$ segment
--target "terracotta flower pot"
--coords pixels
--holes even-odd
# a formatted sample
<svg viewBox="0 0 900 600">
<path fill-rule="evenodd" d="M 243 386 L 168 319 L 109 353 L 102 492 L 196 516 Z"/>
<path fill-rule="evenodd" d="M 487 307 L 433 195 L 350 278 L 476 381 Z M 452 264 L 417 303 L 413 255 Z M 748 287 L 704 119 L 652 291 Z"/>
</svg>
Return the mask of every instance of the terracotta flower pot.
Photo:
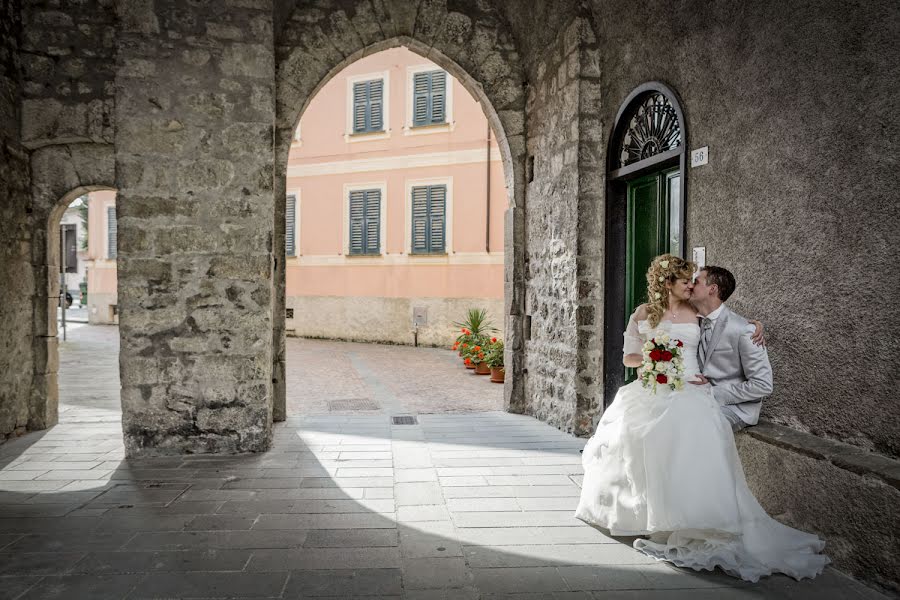
<svg viewBox="0 0 900 600">
<path fill-rule="evenodd" d="M 475 367 L 475 373 L 479 375 L 487 375 L 491 373 L 490 367 L 483 361 L 478 363 Z"/>
<path fill-rule="evenodd" d="M 466 369 L 474 369 L 476 368 L 475 364 L 471 363 L 466 363 L 464 360 L 464 365 Z"/>
<path fill-rule="evenodd" d="M 491 367 L 490 371 L 491 375 L 490 381 L 497 383 L 503 383 L 505 379 L 505 367 Z"/>
</svg>

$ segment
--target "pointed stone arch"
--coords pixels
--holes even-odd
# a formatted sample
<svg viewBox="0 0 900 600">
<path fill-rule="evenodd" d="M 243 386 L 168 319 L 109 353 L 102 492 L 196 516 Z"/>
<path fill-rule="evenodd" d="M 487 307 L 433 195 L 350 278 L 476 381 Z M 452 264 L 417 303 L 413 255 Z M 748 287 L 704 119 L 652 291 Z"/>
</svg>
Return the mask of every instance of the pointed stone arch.
<svg viewBox="0 0 900 600">
<path fill-rule="evenodd" d="M 336 74 L 359 58 L 401 45 L 439 65 L 455 77 L 480 104 L 496 136 L 503 164 L 510 206 L 506 216 L 504 286 L 508 376 L 504 395 L 507 411 L 522 412 L 523 401 L 522 370 L 524 350 L 522 319 L 524 304 L 524 206 L 526 156 L 525 133 L 525 71 L 507 26 L 496 11 L 479 3 L 466 3 L 464 12 L 451 9 L 446 3 L 423 0 L 408 3 L 357 0 L 324 7 L 301 3 L 293 9 L 281 33 L 276 52 L 275 208 L 274 219 L 276 266 L 273 314 L 285 314 L 285 290 L 284 223 L 287 161 L 293 135 L 301 116 L 317 92 Z M 273 345 L 274 419 L 285 419 L 285 319 L 275 318 Z"/>
</svg>

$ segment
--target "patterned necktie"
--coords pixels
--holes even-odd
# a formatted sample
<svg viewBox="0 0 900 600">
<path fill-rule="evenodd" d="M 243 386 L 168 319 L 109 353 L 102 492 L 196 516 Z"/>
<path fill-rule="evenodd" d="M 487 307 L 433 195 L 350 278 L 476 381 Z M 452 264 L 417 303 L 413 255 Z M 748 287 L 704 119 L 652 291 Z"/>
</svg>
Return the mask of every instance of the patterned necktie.
<svg viewBox="0 0 900 600">
<path fill-rule="evenodd" d="M 700 351 L 700 362 L 701 370 L 704 366 L 707 358 L 707 351 L 712 332 L 712 322 L 709 318 L 701 317 L 700 320 L 701 334 L 699 347 Z"/>
</svg>

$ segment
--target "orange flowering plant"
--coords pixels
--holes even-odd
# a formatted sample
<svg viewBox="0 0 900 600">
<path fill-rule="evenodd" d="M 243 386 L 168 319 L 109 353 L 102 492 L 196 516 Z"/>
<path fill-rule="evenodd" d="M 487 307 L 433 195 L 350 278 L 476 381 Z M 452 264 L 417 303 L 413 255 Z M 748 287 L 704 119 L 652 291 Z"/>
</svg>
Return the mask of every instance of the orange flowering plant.
<svg viewBox="0 0 900 600">
<path fill-rule="evenodd" d="M 464 358 L 465 364 L 478 364 L 485 360 L 490 340 L 487 336 L 481 335 L 476 336 L 472 335 L 470 341 L 460 348 L 461 352 L 460 356 Z"/>
</svg>

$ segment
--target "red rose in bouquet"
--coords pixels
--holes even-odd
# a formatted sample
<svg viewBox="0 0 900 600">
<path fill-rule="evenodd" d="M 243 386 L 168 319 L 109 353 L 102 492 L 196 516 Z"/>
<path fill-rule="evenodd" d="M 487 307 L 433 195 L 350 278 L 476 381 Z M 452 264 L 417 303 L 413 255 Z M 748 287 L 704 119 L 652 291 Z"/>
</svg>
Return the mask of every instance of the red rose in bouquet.
<svg viewBox="0 0 900 600">
<path fill-rule="evenodd" d="M 649 355 L 651 359 L 655 362 L 660 361 L 662 356 L 662 352 L 659 349 L 655 349 L 651 351 Z"/>
<path fill-rule="evenodd" d="M 671 361 L 673 356 L 672 352 L 671 352 L 667 350 L 666 351 L 662 351 L 661 355 L 663 355 L 661 357 L 663 361 Z"/>
<path fill-rule="evenodd" d="M 661 373 L 656 375 L 656 380 L 658 384 L 666 384 L 668 381 L 667 375 Z"/>
</svg>

